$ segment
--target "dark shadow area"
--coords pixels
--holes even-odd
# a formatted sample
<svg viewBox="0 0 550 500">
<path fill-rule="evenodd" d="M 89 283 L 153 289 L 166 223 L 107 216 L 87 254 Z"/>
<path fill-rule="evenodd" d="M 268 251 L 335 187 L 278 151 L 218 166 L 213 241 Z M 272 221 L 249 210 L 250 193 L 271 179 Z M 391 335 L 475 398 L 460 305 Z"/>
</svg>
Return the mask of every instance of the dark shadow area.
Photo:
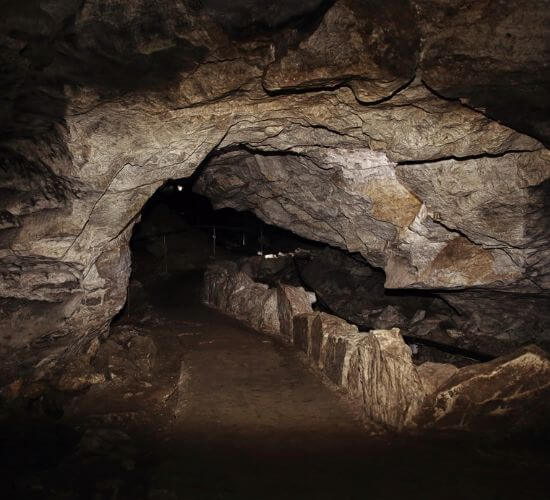
<svg viewBox="0 0 550 500">
<path fill-rule="evenodd" d="M 236 260 L 253 279 L 271 286 L 284 283 L 303 287 L 316 293 L 317 299 L 315 309 L 339 316 L 356 325 L 363 331 L 378 328 L 400 327 L 420 364 L 426 360 L 448 362 L 460 365 L 492 359 L 492 355 L 457 343 L 445 335 L 445 330 L 458 328 L 455 319 L 461 315 L 435 292 L 416 290 L 389 290 L 385 288 L 385 273 L 380 269 L 373 267 L 361 256 L 298 236 L 291 232 L 265 223 L 249 212 L 241 212 L 228 208 L 215 210 L 208 199 L 194 192 L 193 185 L 201 170 L 190 179 L 169 181 L 152 197 L 143 209 L 141 221 L 136 227 L 131 244 L 134 266 L 130 291 L 130 304 L 133 290 L 146 274 L 149 281 L 151 272 L 165 274 L 193 269 L 203 269 L 211 262 L 217 260 Z M 426 319 L 432 322 L 433 338 L 424 338 L 417 334 L 425 324 Z M 128 304 L 119 315 L 128 315 Z"/>
</svg>

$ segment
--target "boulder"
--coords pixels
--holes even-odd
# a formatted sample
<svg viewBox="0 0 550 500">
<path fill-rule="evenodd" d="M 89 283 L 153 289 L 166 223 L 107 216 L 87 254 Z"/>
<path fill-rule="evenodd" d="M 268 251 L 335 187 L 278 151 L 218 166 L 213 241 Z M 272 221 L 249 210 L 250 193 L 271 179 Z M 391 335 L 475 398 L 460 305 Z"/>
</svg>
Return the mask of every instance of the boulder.
<svg viewBox="0 0 550 500">
<path fill-rule="evenodd" d="M 392 305 L 387 305 L 378 317 L 374 322 L 374 327 L 377 329 L 386 329 L 396 327 L 402 328 L 406 326 L 408 322 L 407 318 L 402 314 L 398 308 Z"/>
<path fill-rule="evenodd" d="M 453 375 L 458 371 L 457 367 L 448 363 L 443 363 L 425 362 L 416 368 L 423 385 L 426 394 L 435 394 L 438 389 Z"/>
<path fill-rule="evenodd" d="M 331 381 L 340 386 L 347 388 L 350 363 L 350 359 L 357 349 L 357 347 L 361 341 L 367 334 L 358 332 L 346 327 L 347 328 L 339 328 L 331 331 L 326 340 L 324 356 L 323 357 L 323 371 Z"/>
<path fill-rule="evenodd" d="M 531 344 L 510 354 L 485 363 L 468 366 L 460 369 L 443 384 L 433 398 L 428 398 L 426 411 L 423 417 L 437 427 L 456 428 L 496 429 L 502 426 L 509 428 L 533 427 L 539 425 L 547 425 L 545 417 L 550 409 L 550 358 L 546 352 Z M 529 412 L 524 410 L 529 406 Z"/>
<path fill-rule="evenodd" d="M 244 321 L 256 329 L 263 332 L 278 335 L 280 334 L 279 316 L 278 309 L 277 291 L 265 285 L 254 282 L 251 286 L 236 291 L 228 298 L 229 304 L 226 312 Z"/>
<path fill-rule="evenodd" d="M 293 322 L 294 343 L 297 347 L 308 355 L 308 359 L 311 355 L 311 348 L 312 344 L 311 337 L 312 326 L 315 319 L 319 313 L 302 313 L 304 314 L 299 314 L 294 317 Z"/>
<path fill-rule="evenodd" d="M 335 316 L 325 313 L 319 313 L 313 322 L 311 332 L 311 347 L 309 355 L 314 364 L 323 370 L 327 361 L 327 344 L 329 337 L 338 337 L 347 333 L 352 334 L 358 333 L 357 327 L 348 323 L 344 320 Z"/>
<path fill-rule="evenodd" d="M 360 100 L 370 102 L 386 98 L 411 79 L 415 69 L 419 45 L 419 36 L 414 19 L 414 12 L 411 6 L 398 0 L 385 1 L 384 9 L 378 9 L 375 3 L 352 0 L 339 0 L 326 14 L 317 29 L 295 49 L 288 50 L 283 56 L 270 65 L 264 75 L 263 83 L 266 89 L 277 91 L 285 89 L 331 87 L 344 81 L 351 85 Z"/>
<path fill-rule="evenodd" d="M 203 279 L 202 298 L 203 302 L 216 308 L 223 310 L 227 309 L 227 300 L 231 292 L 235 288 L 240 288 L 252 283 L 252 279 L 244 273 L 239 273 L 239 283 L 235 280 L 237 269 L 236 264 L 226 261 L 222 261 L 208 266 Z"/>
<path fill-rule="evenodd" d="M 365 415 L 369 420 L 386 428 L 399 430 L 408 427 L 414 427 L 416 418 L 421 410 L 424 394 L 422 382 L 412 361 L 410 349 L 405 345 L 398 328 L 390 330 L 374 330 L 368 333 L 358 344 L 352 355 L 349 363 L 348 384 L 348 391 L 354 396 L 362 399 L 363 410 Z"/>
<path fill-rule="evenodd" d="M 294 343 L 293 322 L 294 317 L 299 314 L 312 312 L 312 305 L 315 301 L 315 295 L 307 292 L 301 287 L 295 287 L 283 284 L 279 284 L 277 288 L 278 308 L 278 317 L 280 325 L 280 333 L 282 337 L 290 343 Z"/>
<path fill-rule="evenodd" d="M 205 303 L 247 323 L 254 328 L 267 333 L 276 334 L 280 333 L 277 291 L 264 284 L 254 282 L 248 274 L 237 270 L 237 264 L 223 261 L 218 263 L 210 265 L 205 273 L 202 292 L 202 298 Z"/>
</svg>

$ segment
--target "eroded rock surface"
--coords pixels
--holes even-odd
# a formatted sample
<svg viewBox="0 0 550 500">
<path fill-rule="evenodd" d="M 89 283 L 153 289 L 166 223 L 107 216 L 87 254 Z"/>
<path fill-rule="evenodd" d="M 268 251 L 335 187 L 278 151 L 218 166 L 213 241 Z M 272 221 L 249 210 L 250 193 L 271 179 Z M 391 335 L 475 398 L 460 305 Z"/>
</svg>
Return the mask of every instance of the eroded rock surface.
<svg viewBox="0 0 550 500">
<path fill-rule="evenodd" d="M 294 341 L 293 322 L 294 317 L 299 314 L 312 312 L 311 306 L 316 300 L 315 295 L 310 292 L 306 292 L 303 288 L 299 287 L 298 288 L 283 284 L 279 284 L 277 288 L 277 293 L 279 317 L 280 332 L 282 336 L 292 343 Z"/>
<path fill-rule="evenodd" d="M 266 285 L 255 282 L 246 274 L 238 270 L 237 266 L 231 262 L 222 262 L 212 266 L 206 271 L 202 298 L 205 303 L 210 305 L 244 321 L 260 331 L 277 335 L 281 334 L 279 317 L 278 296 L 277 290 L 271 289 Z"/>
<path fill-rule="evenodd" d="M 403 341 L 397 328 L 390 330 L 375 330 L 369 333 L 357 347 L 350 360 L 350 366 L 348 378 L 348 387 L 351 394 L 362 398 L 364 410 L 369 419 L 381 424 L 398 429 L 405 427 L 413 426 L 421 408 L 424 397 L 424 389 L 420 378 L 412 362 L 410 350 Z"/>
<path fill-rule="evenodd" d="M 438 391 L 428 401 L 425 418 L 434 425 L 442 427 L 495 429 L 495 426 L 536 427 L 547 428 L 548 398 L 550 391 L 550 361 L 547 354 L 535 346 L 528 346 L 508 355 L 489 362 L 462 368 L 450 377 L 446 374 Z"/>
<path fill-rule="evenodd" d="M 547 354 L 536 346 L 525 347 L 491 361 L 458 368 L 452 364 L 427 362 L 417 366 L 413 363 L 411 349 L 405 343 L 399 329 L 359 331 L 357 327 L 336 316 L 322 312 L 298 312 L 306 294 L 303 289 L 288 286 L 283 301 L 279 303 L 279 311 L 289 312 L 288 303 L 295 296 L 292 337 L 288 338 L 286 330 L 281 327 L 281 332 L 259 329 L 267 333 L 283 334 L 282 339 L 293 344 L 305 354 L 310 364 L 359 403 L 361 411 L 369 423 L 380 429 L 406 430 L 420 426 L 444 428 L 477 429 L 492 429 L 511 424 L 520 429 L 545 429 L 550 387 L 550 361 Z M 252 300 L 248 302 L 249 311 L 234 306 L 240 303 L 240 298 L 228 284 L 239 283 L 240 272 L 234 262 L 211 265 L 205 276 L 204 297 L 212 305 L 231 315 L 251 323 L 257 313 Z M 538 411 L 521 411 L 524 405 L 533 405 Z M 248 290 L 254 291 L 254 282 L 247 276 Z"/>
<path fill-rule="evenodd" d="M 383 5 L 355 0 L 290 2 L 171 2 L 68 0 L 56 2 L 6 2 L 0 29 L 2 139 L 0 169 L 0 339 L 5 355 L 40 341 L 59 355 L 83 351 L 91 338 L 106 332 L 111 319 L 125 302 L 130 265 L 127 242 L 144 203 L 165 180 L 190 176 L 205 159 L 209 160 L 199 187 L 219 205 L 253 210 L 264 220 L 363 256 L 386 273 L 387 287 L 450 290 L 476 290 L 522 294 L 529 299 L 529 311 L 545 309 L 532 299 L 548 298 L 548 153 L 543 144 L 522 131 L 547 141 L 548 78 L 548 1 L 495 3 L 463 1 L 452 7 L 439 0 L 394 0 Z M 462 309 L 476 319 L 472 303 L 462 300 Z"/>
</svg>

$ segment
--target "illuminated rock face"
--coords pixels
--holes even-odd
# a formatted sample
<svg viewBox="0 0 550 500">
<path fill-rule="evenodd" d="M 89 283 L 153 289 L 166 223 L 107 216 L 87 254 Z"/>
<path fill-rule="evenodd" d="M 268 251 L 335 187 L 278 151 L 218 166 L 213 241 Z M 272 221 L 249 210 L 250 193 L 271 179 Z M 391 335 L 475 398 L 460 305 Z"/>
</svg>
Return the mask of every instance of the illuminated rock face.
<svg viewBox="0 0 550 500">
<path fill-rule="evenodd" d="M 547 121 L 547 67 L 548 11 L 543 0 L 528 4 L 510 0 L 504 9 L 489 2 L 466 2 L 449 10 L 438 0 L 394 0 L 379 8 L 377 2 L 339 1 L 272 2 L 160 1 L 153 8 L 145 1 L 66 1 L 43 3 L 7 2 L 0 40 L 2 63 L 0 115 L 3 124 L 0 175 L 0 345 L 18 349 L 41 338 L 72 353 L 106 329 L 125 299 L 130 265 L 128 241 L 143 204 L 165 180 L 190 176 L 204 160 L 208 163 L 196 187 L 220 205 L 253 210 L 266 221 L 362 255 L 385 272 L 387 287 L 469 291 L 470 295 L 449 295 L 449 301 L 479 324 L 487 323 L 475 305 L 478 295 L 493 308 L 484 314 L 497 319 L 505 297 L 516 337 L 530 338 L 532 328 L 547 332 L 549 229 L 548 201 L 550 168 Z M 533 310 L 541 320 L 534 326 Z"/>
<path fill-rule="evenodd" d="M 405 430 L 419 427 L 462 428 L 494 430 L 513 426 L 517 428 L 544 428 L 547 423 L 546 417 L 550 408 L 550 358 L 543 350 L 531 345 L 485 363 L 473 364 L 459 369 L 451 364 L 427 362 L 418 366 L 413 363 L 410 347 L 405 344 L 399 329 L 359 331 L 357 327 L 336 316 L 322 312 L 312 312 L 306 292 L 302 289 L 280 284 L 275 296 L 274 289 L 256 282 L 231 262 L 220 262 L 209 266 L 205 274 L 203 296 L 204 302 L 230 315 L 244 320 L 262 332 L 279 337 L 303 351 L 311 366 L 322 373 L 356 403 L 369 424 L 381 429 Z M 273 323 L 274 309 L 279 311 L 279 318 L 284 318 L 285 322 Z M 287 320 L 293 323 L 292 334 L 288 334 Z M 534 412 L 524 411 L 526 407 L 537 408 Z M 266 297 L 275 297 L 267 306 Z"/>
</svg>

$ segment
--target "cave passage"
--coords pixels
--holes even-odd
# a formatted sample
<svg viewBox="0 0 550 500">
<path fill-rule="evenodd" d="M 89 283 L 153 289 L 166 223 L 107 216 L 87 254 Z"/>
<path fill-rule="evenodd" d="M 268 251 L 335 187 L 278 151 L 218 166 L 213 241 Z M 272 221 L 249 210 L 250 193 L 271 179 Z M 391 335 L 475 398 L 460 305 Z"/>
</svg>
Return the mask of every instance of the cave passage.
<svg viewBox="0 0 550 500">
<path fill-rule="evenodd" d="M 417 499 L 548 500 L 550 450 L 550 0 L 302 0 L 4 0 L 0 8 L 0 480 L 0 497 L 12 499 L 161 500 L 192 499 Z"/>
<path fill-rule="evenodd" d="M 39 419 L 21 419 L 1 430 L 2 468 L 9 473 L 3 484 L 9 498 L 90 498 L 155 498 L 165 499 L 320 498 L 383 498 L 544 498 L 546 477 L 545 446 L 539 435 L 519 436 L 512 442 L 475 434 L 373 435 L 354 405 L 335 387 L 306 365 L 298 351 L 252 329 L 240 322 L 202 304 L 200 293 L 205 266 L 217 261 L 253 262 L 256 278 L 270 285 L 281 281 L 318 289 L 332 305 L 317 303 L 319 309 L 339 308 L 340 313 L 354 316 L 341 303 L 349 304 L 349 291 L 344 285 L 357 273 L 370 278 L 369 292 L 376 295 L 368 305 L 377 312 L 370 321 L 384 321 L 383 313 L 391 305 L 389 322 L 399 319 L 398 311 L 413 318 L 421 305 L 429 315 L 449 312 L 446 305 L 433 296 L 383 293 L 383 273 L 367 265 L 362 259 L 265 224 L 251 214 L 225 210 L 215 211 L 206 198 L 193 194 L 189 182 L 177 181 L 164 185 L 145 207 L 131 242 L 133 268 L 128 290 L 128 301 L 111 326 L 110 336 L 102 341 L 93 362 L 97 370 L 107 374 L 107 380 L 60 400 L 55 391 L 32 401 Z M 416 353 L 417 362 L 442 358 L 468 364 L 464 357 L 435 349 Z M 335 275 L 327 264 L 333 260 L 340 273 Z M 315 278 L 321 267 L 327 274 L 319 274 L 324 289 Z M 514 457 L 521 453 L 525 462 L 519 465 Z M 290 255 L 299 251 L 299 260 Z"/>
<path fill-rule="evenodd" d="M 205 265 L 217 259 L 257 259 L 266 267 L 260 274 L 264 281 L 297 280 L 295 269 L 282 259 L 267 259 L 257 253 L 293 252 L 299 247 L 307 251 L 323 253 L 326 246 L 297 237 L 291 233 L 265 224 L 252 215 L 231 210 L 213 211 L 207 199 L 193 194 L 189 184 L 176 182 L 165 185 L 147 205 L 132 240 L 133 270 L 130 286 L 131 302 L 113 323 L 111 341 L 132 343 L 132 335 L 149 336 L 155 344 L 154 363 L 144 385 L 138 374 L 132 383 L 108 395 L 92 390 L 72 405 L 75 412 L 72 418 L 98 420 L 98 408 L 105 412 L 99 419 L 110 428 L 105 437 L 97 427 L 87 431 L 98 441 L 118 442 L 122 437 L 110 434 L 119 431 L 129 436 L 129 451 L 121 453 L 117 446 L 106 455 L 117 464 L 107 472 L 99 465 L 100 473 L 119 481 L 121 494 L 165 498 L 363 498 L 366 487 L 373 498 L 441 498 L 480 498 L 490 492 L 504 499 L 528 490 L 531 498 L 537 498 L 539 485 L 533 479 L 542 469 L 536 460 L 523 469 L 502 456 L 501 443 L 472 436 L 435 435 L 428 437 L 371 436 L 356 410 L 338 391 L 306 366 L 295 349 L 288 347 L 201 303 L 200 288 Z M 461 481 L 448 474 L 450 470 L 460 471 Z M 216 252 L 213 248 L 212 228 L 216 227 Z"/>
<path fill-rule="evenodd" d="M 425 314 L 424 308 L 437 315 L 442 324 L 447 321 L 447 327 L 453 327 L 451 319 L 454 311 L 435 295 L 425 291 L 405 290 L 387 290 L 384 286 L 385 277 L 384 272 L 369 265 L 361 255 L 354 255 L 327 245 L 300 237 L 289 231 L 265 223 L 249 212 L 241 212 L 228 208 L 215 210 L 207 198 L 193 191 L 194 178 L 171 181 L 158 190 L 144 208 L 141 223 L 137 225 L 131 243 L 134 264 L 133 281 L 129 288 L 129 297 L 121 314 L 131 316 L 132 288 L 153 270 L 164 274 L 192 269 L 203 270 L 210 261 L 221 260 L 245 261 L 253 257 L 259 266 L 254 271 L 254 279 L 272 286 L 280 282 L 304 287 L 316 294 L 315 309 L 340 316 L 365 331 L 375 328 L 398 326 L 404 328 L 404 340 L 411 345 L 418 363 L 428 360 L 451 361 L 459 365 L 494 359 L 493 355 L 453 344 L 439 338 L 424 338 L 415 334 L 419 329 L 408 328 L 407 319 L 411 320 L 420 313 Z M 362 287 L 348 285 L 358 274 L 367 283 Z M 362 308 L 374 310 L 374 316 L 368 317 L 360 315 Z M 341 307 L 342 300 L 348 301 L 348 307 Z M 332 273 L 326 274 L 327 267 L 332 265 Z M 351 303 L 350 295 L 356 295 L 355 303 Z M 346 265 L 338 266 L 344 260 Z M 336 258 L 336 262 L 326 262 Z"/>
</svg>

